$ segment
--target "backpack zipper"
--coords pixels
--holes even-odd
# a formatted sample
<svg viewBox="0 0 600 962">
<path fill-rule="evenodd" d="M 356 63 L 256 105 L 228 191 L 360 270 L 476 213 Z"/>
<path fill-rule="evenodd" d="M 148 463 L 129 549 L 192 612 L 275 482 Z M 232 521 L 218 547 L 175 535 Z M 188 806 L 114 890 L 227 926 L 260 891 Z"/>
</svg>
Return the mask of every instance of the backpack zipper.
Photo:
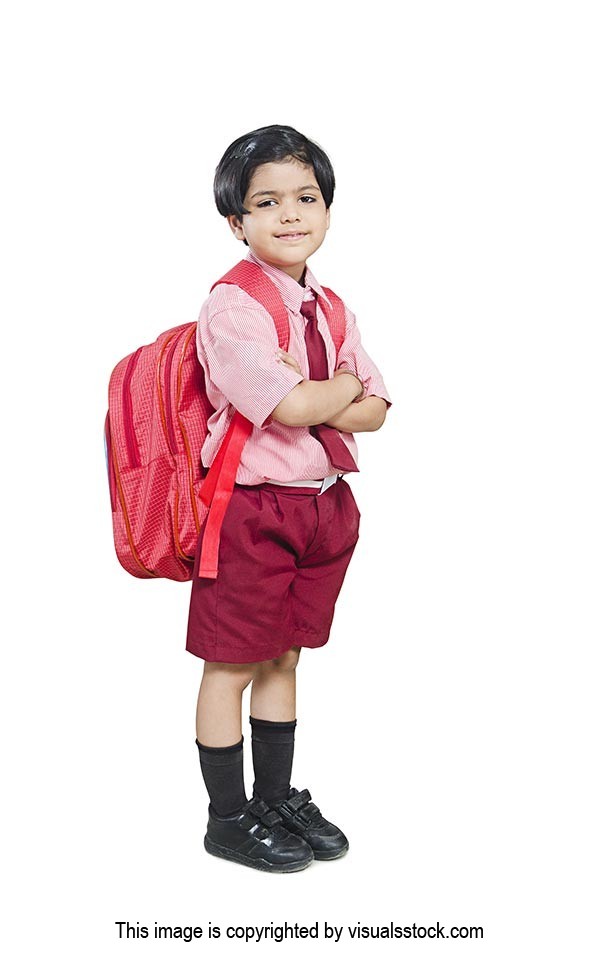
<svg viewBox="0 0 600 962">
<path fill-rule="evenodd" d="M 116 488 L 112 449 L 112 442 L 110 430 L 109 414 L 107 412 L 104 431 L 105 439 L 105 448 L 110 499 L 111 507 L 111 511 L 114 513 L 116 509 Z"/>
<path fill-rule="evenodd" d="M 165 342 L 159 358 L 157 370 L 157 381 L 161 418 L 165 432 L 167 442 L 171 455 L 175 456 L 177 447 L 172 416 L 171 393 L 171 374 L 173 359 L 177 344 L 177 331 Z M 161 368 L 167 348 L 170 348 L 164 364 L 165 376 L 166 398 L 163 398 L 161 378 Z"/>
<path fill-rule="evenodd" d="M 175 332 L 165 343 L 158 360 L 157 371 L 157 386 L 161 419 L 171 457 L 176 458 L 177 445 L 173 417 L 171 389 L 171 376 L 173 361 L 177 346 L 179 332 Z M 173 530 L 176 552 L 182 560 L 189 563 L 195 559 L 187 554 L 182 549 L 179 536 L 179 491 L 176 485 L 175 492 Z M 164 364 L 165 397 L 163 397 L 161 374 L 161 370 L 167 349 L 169 349 Z M 195 511 L 195 504 L 192 509 Z"/>
<path fill-rule="evenodd" d="M 193 484 L 193 466 L 189 441 L 182 421 L 178 417 L 178 424 L 184 443 L 188 465 L 188 474 L 189 494 L 197 533 L 199 534 L 201 527 L 198 512 Z M 196 327 L 192 326 L 191 330 L 186 337 L 181 351 L 177 375 L 177 410 L 179 410 L 179 404 L 181 395 L 182 383 L 182 369 L 185 358 L 187 348 L 192 337 L 196 336 Z"/>
<path fill-rule="evenodd" d="M 131 467 L 140 467 L 140 458 L 135 433 L 130 385 L 132 380 L 133 372 L 142 349 L 141 346 L 129 359 L 123 380 L 122 390 L 123 412 L 123 419 L 125 440 L 128 456 L 128 462 Z"/>
<path fill-rule="evenodd" d="M 124 496 L 115 453 L 112 443 L 110 428 L 109 414 L 107 414 L 105 425 L 105 435 L 107 447 L 107 456 L 111 505 L 112 510 L 116 512 L 116 493 L 122 509 L 128 542 L 134 561 L 147 576 L 156 577 L 155 573 L 149 569 L 141 562 L 135 546 L 126 507 L 126 501 Z"/>
<path fill-rule="evenodd" d="M 147 575 L 151 577 L 156 577 L 155 573 L 146 567 L 141 561 L 134 543 L 129 519 L 126 508 L 126 504 L 118 471 L 117 464 L 115 460 L 115 468 L 117 487 L 124 518 L 127 536 L 131 552 L 134 560 L 142 571 Z"/>
</svg>

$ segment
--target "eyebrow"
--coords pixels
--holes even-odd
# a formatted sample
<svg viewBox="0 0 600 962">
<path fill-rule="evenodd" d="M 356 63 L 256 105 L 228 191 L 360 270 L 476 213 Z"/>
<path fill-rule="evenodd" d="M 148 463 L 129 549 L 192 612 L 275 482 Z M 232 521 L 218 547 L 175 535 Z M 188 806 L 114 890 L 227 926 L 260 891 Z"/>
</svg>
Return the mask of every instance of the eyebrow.
<svg viewBox="0 0 600 962">
<path fill-rule="evenodd" d="M 275 190 L 265 190 L 256 192 L 252 195 L 250 199 L 260 196 L 268 195 L 272 195 L 279 196 L 279 192 Z M 318 191 L 319 189 L 316 185 L 307 185 L 297 188 L 296 191 L 298 193 L 308 190 L 313 190 Z"/>
</svg>

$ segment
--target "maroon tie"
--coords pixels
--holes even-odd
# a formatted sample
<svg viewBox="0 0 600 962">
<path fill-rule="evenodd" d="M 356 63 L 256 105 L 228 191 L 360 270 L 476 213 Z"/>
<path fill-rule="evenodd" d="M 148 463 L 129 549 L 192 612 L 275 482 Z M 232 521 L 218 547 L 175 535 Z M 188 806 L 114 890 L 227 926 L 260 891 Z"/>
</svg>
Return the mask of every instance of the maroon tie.
<svg viewBox="0 0 600 962">
<path fill-rule="evenodd" d="M 303 301 L 300 308 L 301 314 L 306 318 L 305 339 L 309 365 L 310 379 L 315 380 L 325 380 L 329 378 L 326 346 L 322 336 L 317 327 L 316 308 L 316 299 L 311 301 Z M 310 432 L 322 445 L 333 467 L 346 472 L 359 470 L 355 461 L 342 439 L 338 430 L 328 425 L 321 424 L 310 426 Z"/>
</svg>

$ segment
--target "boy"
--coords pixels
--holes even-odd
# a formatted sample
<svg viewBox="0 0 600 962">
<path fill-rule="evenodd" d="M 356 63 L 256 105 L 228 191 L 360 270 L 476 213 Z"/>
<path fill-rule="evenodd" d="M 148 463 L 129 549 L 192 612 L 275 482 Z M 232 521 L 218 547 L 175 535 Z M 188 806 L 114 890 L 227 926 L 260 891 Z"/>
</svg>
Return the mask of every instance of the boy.
<svg viewBox="0 0 600 962">
<path fill-rule="evenodd" d="M 217 580 L 196 577 L 203 538 L 198 541 L 186 649 L 206 661 L 197 705 L 197 739 L 201 768 L 210 800 L 205 848 L 212 854 L 267 871 L 291 872 L 305 868 L 314 859 L 334 859 L 348 851 L 348 840 L 340 829 L 323 817 L 306 790 L 298 792 L 290 786 L 295 726 L 295 671 L 301 647 L 318 648 L 328 640 L 335 602 L 358 537 L 359 513 L 344 473 L 357 470 L 354 431 L 375 431 L 383 424 L 390 401 L 379 371 L 363 349 L 353 315 L 345 308 L 346 332 L 337 358 L 322 304 L 330 302 L 305 263 L 322 244 L 328 227 L 335 184 L 332 166 L 323 150 L 291 127 L 275 125 L 258 129 L 231 143 L 217 167 L 214 185 L 216 204 L 236 237 L 249 247 L 248 260 L 258 265 L 276 286 L 287 309 L 290 327 L 288 352 L 279 349 L 274 323 L 264 307 L 234 284 L 217 284 L 201 310 L 197 339 L 198 356 L 205 372 L 207 393 L 214 409 L 202 455 L 204 466 L 210 466 L 236 409 L 255 426 L 244 447 L 233 493 L 222 526 Z M 254 795 L 248 802 L 243 781 L 242 693 L 250 683 Z"/>
</svg>

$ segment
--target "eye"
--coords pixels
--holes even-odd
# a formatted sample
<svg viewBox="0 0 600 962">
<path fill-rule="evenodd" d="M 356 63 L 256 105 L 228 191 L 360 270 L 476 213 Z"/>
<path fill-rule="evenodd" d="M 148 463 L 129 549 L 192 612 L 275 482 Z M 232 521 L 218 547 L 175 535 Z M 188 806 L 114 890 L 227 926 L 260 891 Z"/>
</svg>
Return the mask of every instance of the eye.
<svg viewBox="0 0 600 962">
<path fill-rule="evenodd" d="M 311 195 L 304 195 L 299 199 L 302 201 L 307 201 L 311 203 L 317 202 L 317 198 Z"/>
<path fill-rule="evenodd" d="M 274 200 L 271 199 L 258 203 L 258 208 L 265 207 L 271 204 L 276 203 Z"/>
</svg>

